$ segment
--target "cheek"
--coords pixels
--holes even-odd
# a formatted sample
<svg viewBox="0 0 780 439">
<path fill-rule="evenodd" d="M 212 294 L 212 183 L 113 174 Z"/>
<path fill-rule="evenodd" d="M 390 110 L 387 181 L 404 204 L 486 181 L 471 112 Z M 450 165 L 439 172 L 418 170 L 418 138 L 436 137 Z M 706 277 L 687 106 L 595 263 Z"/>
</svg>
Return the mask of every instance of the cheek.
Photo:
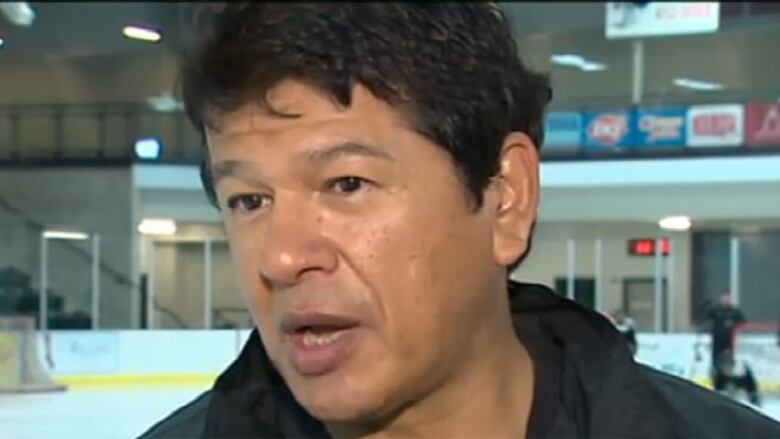
<svg viewBox="0 0 780 439">
<path fill-rule="evenodd" d="M 486 316 L 493 314 L 490 288 L 492 284 L 491 270 L 483 264 L 490 259 L 490 240 L 453 225 L 430 236 L 428 245 L 422 246 L 421 255 L 412 266 L 411 275 L 402 291 L 412 293 L 404 295 L 409 305 L 394 316 L 407 358 L 419 358 L 418 369 L 424 373 L 439 369 L 441 374 L 465 362 L 464 353 L 471 352 L 473 335 L 482 331 Z"/>
<path fill-rule="evenodd" d="M 234 228 L 228 228 L 228 233 L 232 258 L 244 299 L 257 326 L 261 329 L 260 322 L 269 321 L 270 307 L 269 300 L 271 296 L 262 283 L 258 267 L 259 243 L 252 238 L 253 234 L 242 231 L 240 232 Z"/>
<path fill-rule="evenodd" d="M 460 331 L 469 331 L 469 315 L 479 314 L 479 291 L 485 289 L 484 268 L 479 261 L 490 260 L 491 240 L 478 218 L 456 213 L 449 215 L 443 209 L 417 210 L 416 214 L 401 216 L 366 233 L 360 245 L 361 257 L 357 258 L 365 275 L 371 282 L 384 322 L 384 334 L 393 351 L 406 358 L 425 358 L 441 356 L 443 351 L 448 349 L 448 340 L 455 338 Z"/>
</svg>

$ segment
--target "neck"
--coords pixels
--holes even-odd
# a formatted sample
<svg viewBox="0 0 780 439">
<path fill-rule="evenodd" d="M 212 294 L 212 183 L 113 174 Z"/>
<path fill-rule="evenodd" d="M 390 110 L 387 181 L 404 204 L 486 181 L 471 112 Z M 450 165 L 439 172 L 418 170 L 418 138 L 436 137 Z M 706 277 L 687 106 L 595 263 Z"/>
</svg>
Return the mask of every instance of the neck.
<svg viewBox="0 0 780 439">
<path fill-rule="evenodd" d="M 424 398 L 408 407 L 380 429 L 347 428 L 343 426 L 330 429 L 334 437 L 372 439 L 449 437 L 456 438 L 493 437 L 525 437 L 533 396 L 534 376 L 532 363 L 529 354 L 519 340 L 512 325 L 508 302 L 500 305 L 502 318 L 493 319 L 488 327 L 474 334 L 462 364 L 449 380 Z"/>
</svg>

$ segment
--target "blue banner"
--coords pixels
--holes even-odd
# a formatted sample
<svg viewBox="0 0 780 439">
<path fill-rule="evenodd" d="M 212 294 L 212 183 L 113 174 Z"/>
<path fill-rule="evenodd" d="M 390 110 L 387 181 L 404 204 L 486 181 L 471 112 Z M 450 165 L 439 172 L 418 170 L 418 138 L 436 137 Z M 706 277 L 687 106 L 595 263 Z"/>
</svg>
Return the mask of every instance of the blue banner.
<svg viewBox="0 0 780 439">
<path fill-rule="evenodd" d="M 634 142 L 634 125 L 632 119 L 632 112 L 629 110 L 616 110 L 614 111 L 592 112 L 584 113 L 584 145 L 587 150 L 591 151 L 621 149 L 631 146 Z"/>
<path fill-rule="evenodd" d="M 551 112 L 547 114 L 545 121 L 545 133 L 544 148 L 556 150 L 568 150 L 577 149 L 581 145 L 582 131 L 582 115 L 578 112 Z"/>
<path fill-rule="evenodd" d="M 663 147 L 673 147 L 684 148 L 687 140 L 686 135 L 686 122 L 687 108 L 683 107 L 663 107 L 659 108 L 642 108 L 637 111 L 637 116 L 635 119 L 636 147 L 642 149 L 649 149 Z"/>
</svg>

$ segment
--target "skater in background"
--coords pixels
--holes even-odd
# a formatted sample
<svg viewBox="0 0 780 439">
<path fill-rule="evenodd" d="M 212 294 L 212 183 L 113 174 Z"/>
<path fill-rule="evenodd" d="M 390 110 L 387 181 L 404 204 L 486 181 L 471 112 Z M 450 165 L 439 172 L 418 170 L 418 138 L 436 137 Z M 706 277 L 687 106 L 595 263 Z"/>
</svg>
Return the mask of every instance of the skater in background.
<svg viewBox="0 0 780 439">
<path fill-rule="evenodd" d="M 761 406 L 761 399 L 757 383 L 754 375 L 750 367 L 744 361 L 738 362 L 732 350 L 726 350 L 719 355 L 717 367 L 717 371 L 714 377 L 714 387 L 719 391 L 736 399 L 739 391 L 744 391 L 747 396 L 748 401 L 755 406 Z"/>
<path fill-rule="evenodd" d="M 719 361 L 727 351 L 734 353 L 734 339 L 735 331 L 738 326 L 746 321 L 745 317 L 741 310 L 734 305 L 730 292 L 724 292 L 720 297 L 717 305 L 710 309 L 707 315 L 707 319 L 708 329 L 711 336 L 711 367 L 713 383 L 717 382 L 715 375 L 717 374 Z M 716 390 L 720 390 L 716 386 Z"/>
<path fill-rule="evenodd" d="M 730 292 L 724 292 L 720 297 L 719 303 L 707 313 L 708 328 L 711 336 L 711 376 L 714 390 L 734 396 L 738 390 L 744 390 L 750 402 L 756 405 L 760 405 L 760 397 L 754 376 L 748 364 L 743 361 L 739 363 L 734 355 L 735 351 L 734 340 L 737 327 L 747 321 L 741 310 L 734 305 Z"/>
</svg>

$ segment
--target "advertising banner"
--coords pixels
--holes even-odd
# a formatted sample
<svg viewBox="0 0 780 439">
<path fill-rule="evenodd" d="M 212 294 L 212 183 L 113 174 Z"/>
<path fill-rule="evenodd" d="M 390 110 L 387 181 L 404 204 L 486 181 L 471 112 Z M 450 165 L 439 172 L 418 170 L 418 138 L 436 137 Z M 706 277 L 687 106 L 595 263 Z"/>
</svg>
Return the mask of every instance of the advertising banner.
<svg viewBox="0 0 780 439">
<path fill-rule="evenodd" d="M 740 104 L 725 104 L 723 105 L 702 105 L 689 107 L 687 117 L 687 144 L 691 147 L 734 147 L 742 145 L 744 141 L 744 107 Z"/>
<path fill-rule="evenodd" d="M 582 138 L 582 115 L 578 112 L 551 112 L 547 114 L 545 121 L 545 133 L 544 148 L 555 151 L 559 150 L 570 151 L 580 147 Z"/>
<path fill-rule="evenodd" d="M 636 118 L 635 139 L 637 148 L 644 149 L 666 148 L 673 147 L 684 148 L 686 144 L 686 108 L 682 107 L 660 107 L 658 108 L 640 108 L 637 112 Z"/>
<path fill-rule="evenodd" d="M 678 35 L 715 32 L 719 29 L 720 7 L 720 2 L 606 2 L 605 31 L 607 39 Z"/>
<path fill-rule="evenodd" d="M 780 147 L 780 103 L 752 103 L 747 105 L 746 116 L 746 144 L 749 146 L 776 146 Z"/>
<path fill-rule="evenodd" d="M 115 373 L 119 366 L 119 333 L 115 331 L 61 331 L 52 340 L 52 349 L 56 364 L 56 374 L 98 374 Z"/>
</svg>

